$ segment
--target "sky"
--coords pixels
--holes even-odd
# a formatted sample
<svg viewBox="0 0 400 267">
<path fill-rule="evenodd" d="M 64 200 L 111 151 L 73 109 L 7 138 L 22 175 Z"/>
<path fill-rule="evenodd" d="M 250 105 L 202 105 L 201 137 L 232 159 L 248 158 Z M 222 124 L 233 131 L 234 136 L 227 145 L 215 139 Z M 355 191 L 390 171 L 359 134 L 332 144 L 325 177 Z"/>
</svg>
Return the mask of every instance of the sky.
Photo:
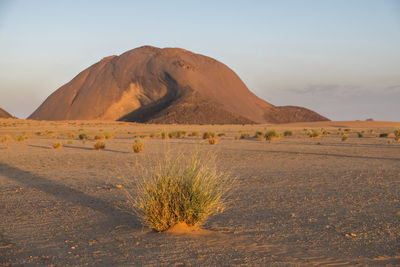
<svg viewBox="0 0 400 267">
<path fill-rule="evenodd" d="M 36 1 L 0 0 L 0 107 L 20 118 L 26 118 L 53 92 L 86 68 L 109 55 L 119 55 L 128 50 L 144 45 L 163 47 L 178 47 L 215 58 L 233 69 L 253 93 L 275 105 L 295 105 L 307 107 L 333 120 L 364 120 L 368 118 L 387 121 L 400 121 L 400 0 L 322 0 L 318 1 L 294 0 L 258 1 L 254 0 L 184 1 L 173 0 L 123 1 L 54 1 Z"/>
</svg>

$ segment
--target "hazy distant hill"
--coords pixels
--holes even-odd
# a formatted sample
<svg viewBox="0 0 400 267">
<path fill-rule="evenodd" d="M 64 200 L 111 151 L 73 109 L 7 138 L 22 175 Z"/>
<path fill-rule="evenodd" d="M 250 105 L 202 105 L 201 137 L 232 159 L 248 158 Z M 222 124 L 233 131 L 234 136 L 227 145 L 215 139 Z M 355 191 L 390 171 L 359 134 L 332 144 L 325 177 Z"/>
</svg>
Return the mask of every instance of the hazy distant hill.
<svg viewBox="0 0 400 267">
<path fill-rule="evenodd" d="M 92 119 L 122 120 L 127 121 L 165 123 L 256 123 L 279 122 L 323 121 L 328 119 L 308 109 L 290 106 L 277 107 L 259 98 L 251 92 L 236 74 L 225 65 L 211 58 L 182 49 L 176 48 L 166 48 L 162 49 L 149 46 L 144 46 L 129 51 L 119 56 L 110 56 L 91 66 L 79 74 L 73 79 L 50 95 L 46 100 L 29 118 L 41 120 L 69 120 Z"/>
</svg>

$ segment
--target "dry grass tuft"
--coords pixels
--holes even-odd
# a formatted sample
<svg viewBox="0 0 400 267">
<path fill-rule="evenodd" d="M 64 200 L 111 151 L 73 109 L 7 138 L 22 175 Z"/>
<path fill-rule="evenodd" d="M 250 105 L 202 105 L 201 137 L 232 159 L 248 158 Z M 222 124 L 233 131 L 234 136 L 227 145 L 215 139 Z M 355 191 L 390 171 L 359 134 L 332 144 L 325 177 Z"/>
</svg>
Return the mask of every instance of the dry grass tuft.
<svg viewBox="0 0 400 267">
<path fill-rule="evenodd" d="M 214 138 L 216 136 L 215 132 L 213 132 L 207 131 L 209 132 L 204 132 L 203 136 L 203 140 L 204 139 Z"/>
<path fill-rule="evenodd" d="M 308 131 L 308 136 L 311 138 L 319 138 L 321 136 L 321 132 L 317 130 L 313 129 L 309 132 Z"/>
<path fill-rule="evenodd" d="M 285 130 L 284 132 L 284 136 L 286 137 L 289 136 L 293 136 L 293 131 L 289 130 Z"/>
<path fill-rule="evenodd" d="M 194 154 L 189 161 L 181 155 L 172 160 L 168 157 L 161 161 L 156 168 L 147 172 L 140 177 L 136 184 L 135 188 L 131 192 L 127 191 L 129 199 L 134 211 L 147 226 L 157 231 L 165 231 L 179 223 L 184 223 L 190 226 L 197 226 L 206 220 L 209 216 L 223 212 L 225 208 L 227 194 L 232 188 L 232 183 L 229 183 L 229 176 L 216 170 L 215 162 L 210 161 L 215 157 L 207 157 L 207 160 L 199 159 L 198 155 Z"/>
<path fill-rule="evenodd" d="M 133 151 L 136 153 L 138 153 L 142 152 L 144 148 L 144 144 L 142 143 L 140 139 L 135 139 L 133 145 L 132 144 Z"/>
<path fill-rule="evenodd" d="M 62 148 L 62 144 L 59 142 L 55 142 L 57 143 L 53 143 L 52 146 L 54 149 L 61 149 Z"/>
<path fill-rule="evenodd" d="M 87 140 L 89 138 L 87 134 L 83 133 L 79 134 L 79 139 L 82 140 Z"/>
<path fill-rule="evenodd" d="M 272 140 L 276 139 L 280 137 L 277 131 L 275 130 L 270 130 L 266 132 L 264 136 L 267 141 L 274 141 Z"/>
<path fill-rule="evenodd" d="M 1 137 L 0 142 L 3 143 L 7 143 L 11 140 L 11 136 L 9 135 L 5 135 Z"/>
<path fill-rule="evenodd" d="M 343 142 L 346 141 L 347 141 L 348 137 L 347 135 L 343 135 L 341 139 Z"/>
<path fill-rule="evenodd" d="M 240 138 L 241 139 L 246 139 L 250 137 L 251 136 L 247 133 L 241 133 Z"/>
<path fill-rule="evenodd" d="M 161 133 L 161 137 L 164 141 L 165 140 L 169 139 L 169 136 L 167 132 L 163 132 Z"/>
<path fill-rule="evenodd" d="M 94 144 L 94 149 L 99 151 L 104 150 L 106 146 L 105 142 L 101 141 L 99 141 Z"/>
<path fill-rule="evenodd" d="M 214 145 L 218 143 L 218 139 L 214 137 L 212 137 L 208 139 L 210 145 Z"/>
</svg>

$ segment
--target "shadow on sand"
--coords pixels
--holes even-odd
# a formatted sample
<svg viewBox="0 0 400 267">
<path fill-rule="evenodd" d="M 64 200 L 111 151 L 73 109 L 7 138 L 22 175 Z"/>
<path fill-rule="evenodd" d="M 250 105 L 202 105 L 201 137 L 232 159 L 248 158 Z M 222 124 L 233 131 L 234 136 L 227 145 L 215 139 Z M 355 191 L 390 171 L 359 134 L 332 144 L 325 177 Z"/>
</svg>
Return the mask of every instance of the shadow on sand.
<svg viewBox="0 0 400 267">
<path fill-rule="evenodd" d="M 105 200 L 92 196 L 86 194 L 78 190 L 69 187 L 63 184 L 20 169 L 0 162 L 0 174 L 7 178 L 15 181 L 25 186 L 33 188 L 55 197 L 63 201 L 82 206 L 87 207 L 106 215 L 107 219 L 106 223 L 113 227 L 121 225 L 126 225 L 132 228 L 141 229 L 141 224 L 137 217 L 127 212 L 125 212 L 113 206 Z"/>
</svg>

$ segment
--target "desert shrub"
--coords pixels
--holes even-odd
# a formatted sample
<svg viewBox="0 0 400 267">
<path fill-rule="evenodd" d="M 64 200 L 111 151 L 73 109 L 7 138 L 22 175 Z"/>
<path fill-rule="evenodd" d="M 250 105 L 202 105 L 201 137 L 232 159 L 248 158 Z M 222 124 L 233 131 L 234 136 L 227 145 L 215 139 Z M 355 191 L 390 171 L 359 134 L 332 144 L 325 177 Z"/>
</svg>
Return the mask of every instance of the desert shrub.
<svg viewBox="0 0 400 267">
<path fill-rule="evenodd" d="M 236 136 L 235 135 L 234 140 L 239 140 L 239 136 Z"/>
<path fill-rule="evenodd" d="M 349 133 L 351 132 L 351 129 L 347 128 L 343 130 L 346 132 Z"/>
<path fill-rule="evenodd" d="M 152 134 L 151 132 L 149 136 L 151 137 L 149 138 L 155 138 L 156 137 L 156 133 L 152 132 Z"/>
<path fill-rule="evenodd" d="M 218 133 L 218 135 L 216 136 L 221 137 L 225 137 L 227 135 L 224 133 Z"/>
<path fill-rule="evenodd" d="M 277 131 L 275 130 L 270 130 L 266 132 L 264 136 L 267 141 L 273 141 L 275 139 L 279 138 L 279 135 Z"/>
<path fill-rule="evenodd" d="M 343 135 L 341 139 L 343 142 L 347 140 L 348 138 L 348 136 L 347 135 Z"/>
<path fill-rule="evenodd" d="M 144 144 L 142 143 L 140 139 L 135 139 L 133 145 L 132 144 L 133 151 L 136 153 L 138 153 L 142 152 L 144 148 Z"/>
<path fill-rule="evenodd" d="M 200 137 L 201 136 L 199 132 L 195 131 L 193 131 L 193 132 L 189 134 L 189 136 L 194 137 Z"/>
<path fill-rule="evenodd" d="M 208 139 L 212 137 L 215 137 L 215 132 L 213 132 L 207 131 L 209 132 L 204 132 L 203 135 L 203 139 Z"/>
<path fill-rule="evenodd" d="M 357 132 L 357 136 L 360 138 L 364 137 L 363 136 L 363 133 L 359 132 Z"/>
<path fill-rule="evenodd" d="M 72 133 L 67 133 L 67 137 L 71 139 L 75 139 L 76 137 L 76 135 Z"/>
<path fill-rule="evenodd" d="M 292 136 L 293 135 L 293 131 L 289 130 L 285 130 L 287 131 L 284 131 L 284 136 Z"/>
<path fill-rule="evenodd" d="M 326 136 L 331 134 L 330 133 L 330 132 L 324 129 L 322 131 L 322 135 Z"/>
<path fill-rule="evenodd" d="M 87 134 L 83 133 L 79 134 L 79 139 L 82 140 L 87 140 L 89 138 Z"/>
<path fill-rule="evenodd" d="M 99 141 L 94 144 L 94 149 L 97 150 L 104 150 L 106 145 L 105 142 L 101 141 Z"/>
<path fill-rule="evenodd" d="M 263 132 L 259 131 L 256 131 L 254 137 L 257 138 L 263 138 L 264 135 Z"/>
<path fill-rule="evenodd" d="M 209 144 L 214 145 L 218 143 L 218 139 L 214 137 L 212 137 L 208 139 L 209 143 Z"/>
<path fill-rule="evenodd" d="M 184 131 L 172 131 L 174 132 L 170 132 L 169 135 L 170 138 L 184 138 L 186 136 L 186 132 Z"/>
<path fill-rule="evenodd" d="M 321 132 L 317 130 L 313 129 L 308 133 L 308 136 L 311 138 L 319 138 L 321 134 Z"/>
<path fill-rule="evenodd" d="M 104 138 L 108 140 L 111 139 L 113 139 L 114 138 L 114 134 L 110 133 L 104 133 Z"/>
<path fill-rule="evenodd" d="M 104 135 L 100 134 L 96 135 L 95 134 L 94 140 L 101 140 L 105 139 Z"/>
<path fill-rule="evenodd" d="M 222 172 L 218 172 L 214 163 L 209 160 L 214 158 L 212 156 L 205 160 L 200 159 L 197 155 L 193 155 L 189 160 L 180 155 L 172 160 L 168 158 L 161 161 L 157 167 L 139 176 L 134 188 L 131 192 L 127 191 L 129 200 L 132 205 L 133 211 L 137 214 L 144 224 L 157 231 L 165 231 L 179 223 L 185 223 L 190 226 L 197 226 L 204 222 L 209 216 L 223 212 L 226 205 L 226 200 L 227 194 L 232 188 L 228 175 Z"/>
<path fill-rule="evenodd" d="M 57 143 L 53 143 L 52 146 L 54 149 L 61 149 L 62 148 L 62 144 L 59 142 L 55 142 Z"/>
<path fill-rule="evenodd" d="M 1 137 L 0 142 L 2 143 L 6 143 L 10 141 L 11 139 L 12 138 L 8 135 L 5 135 Z"/>
<path fill-rule="evenodd" d="M 169 136 L 167 132 L 163 132 L 161 133 L 161 137 L 164 141 L 165 140 L 169 139 Z"/>
<path fill-rule="evenodd" d="M 241 139 L 245 139 L 249 138 L 250 135 L 247 133 L 241 133 L 240 138 Z"/>
<path fill-rule="evenodd" d="M 71 140 L 67 141 L 68 146 L 69 145 L 72 145 L 74 143 L 72 142 L 74 141 Z"/>
<path fill-rule="evenodd" d="M 379 137 L 382 138 L 388 137 L 389 134 L 387 133 L 381 133 L 380 132 Z"/>
<path fill-rule="evenodd" d="M 399 129 L 395 129 L 394 132 L 395 137 L 400 137 L 400 127 Z"/>
<path fill-rule="evenodd" d="M 28 138 L 22 135 L 18 135 L 13 137 L 14 141 L 19 142 L 21 142 L 26 141 L 24 140 Z"/>
</svg>

